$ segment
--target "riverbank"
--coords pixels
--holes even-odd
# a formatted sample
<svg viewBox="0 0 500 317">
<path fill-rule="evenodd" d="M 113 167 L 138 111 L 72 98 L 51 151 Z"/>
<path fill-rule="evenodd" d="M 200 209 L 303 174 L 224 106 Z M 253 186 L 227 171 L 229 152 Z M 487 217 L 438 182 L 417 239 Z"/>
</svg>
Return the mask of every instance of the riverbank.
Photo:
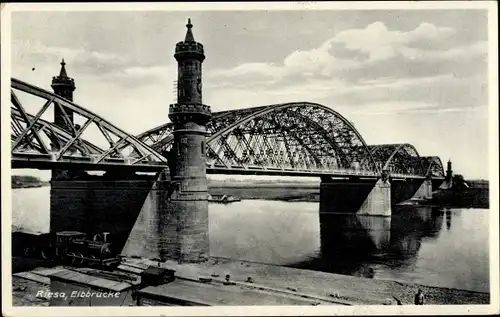
<svg viewBox="0 0 500 317">
<path fill-rule="evenodd" d="M 179 275 L 197 278 L 210 275 L 214 273 L 219 275 L 221 279 L 228 273 L 233 281 L 244 282 L 251 276 L 254 284 L 258 284 L 268 287 L 325 298 L 333 298 L 347 302 L 352 305 L 366 305 L 395 304 L 399 302 L 403 305 L 413 305 L 414 295 L 420 287 L 426 295 L 427 304 L 486 304 L 490 302 L 489 294 L 464 290 L 426 286 L 414 284 L 372 279 L 301 269 L 220 258 L 214 258 L 204 263 L 198 264 L 178 264 L 171 261 L 161 265 L 166 268 L 176 270 Z M 140 260 L 138 262 L 156 264 L 155 262 Z"/>
<path fill-rule="evenodd" d="M 280 184 L 265 183 L 259 184 L 237 183 L 221 183 L 216 185 L 214 184 L 209 185 L 209 194 L 214 195 L 229 195 L 243 199 L 254 199 L 275 200 L 295 202 L 319 202 L 319 183 L 315 184 L 288 183 Z"/>
<path fill-rule="evenodd" d="M 430 203 L 442 205 L 447 207 L 464 208 L 489 208 L 489 187 L 474 187 L 472 188 L 467 188 L 459 191 L 451 190 L 442 190 L 435 193 Z"/>
<path fill-rule="evenodd" d="M 42 181 L 42 180 L 36 177 L 23 175 L 12 175 L 11 178 L 11 187 L 12 189 L 25 188 L 35 188 L 47 186 L 50 186 L 50 182 L 46 181 Z"/>
<path fill-rule="evenodd" d="M 27 188 L 38 188 L 43 187 L 50 186 L 50 183 L 46 182 L 48 183 L 29 184 L 14 184 L 13 182 L 11 187 L 12 189 Z"/>
<path fill-rule="evenodd" d="M 275 200 L 291 202 L 320 202 L 320 187 L 319 183 L 263 183 L 259 184 L 243 183 L 221 183 L 210 185 L 208 190 L 211 195 L 229 195 L 243 199 L 252 199 Z M 430 205 L 437 206 L 459 208 L 489 208 L 489 188 L 484 186 L 465 189 L 459 192 L 452 190 L 438 190 L 433 195 L 433 199 L 429 201 Z"/>
<path fill-rule="evenodd" d="M 391 281 L 379 280 L 328 273 L 241 261 L 218 258 L 213 258 L 204 263 L 192 264 L 180 264 L 170 261 L 159 264 L 162 267 L 176 271 L 175 275 L 179 278 L 198 281 L 202 278 L 210 278 L 215 283 L 224 283 L 226 275 L 230 275 L 231 285 L 252 288 L 295 298 L 301 298 L 318 301 L 322 304 L 341 305 L 412 305 L 414 296 L 418 289 L 422 289 L 426 298 L 427 305 L 474 304 L 488 304 L 490 300 L 489 293 L 474 292 L 463 290 L 428 286 Z M 47 287 L 48 280 L 44 285 L 42 278 L 37 282 L 14 276 L 13 281 L 13 290 L 14 304 L 26 306 L 48 306 L 47 300 L 36 297 L 36 292 Z M 139 274 L 150 265 L 158 266 L 158 262 L 145 259 L 126 258 L 118 269 L 130 273 Z"/>
</svg>

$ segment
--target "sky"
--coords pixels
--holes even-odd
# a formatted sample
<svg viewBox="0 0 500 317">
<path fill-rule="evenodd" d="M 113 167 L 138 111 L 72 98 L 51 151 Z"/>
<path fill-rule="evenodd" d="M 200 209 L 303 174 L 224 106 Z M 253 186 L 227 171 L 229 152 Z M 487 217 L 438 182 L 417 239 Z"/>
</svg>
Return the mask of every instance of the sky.
<svg viewBox="0 0 500 317">
<path fill-rule="evenodd" d="M 353 123 L 368 144 L 409 143 L 415 146 L 421 156 L 439 155 L 444 164 L 451 159 L 454 171 L 468 178 L 488 178 L 488 31 L 487 10 L 370 10 L 268 11 L 114 12 L 13 12 L 12 19 L 11 71 L 13 77 L 49 90 L 52 77 L 59 73 L 61 57 L 65 59 L 68 75 L 75 79 L 74 101 L 108 120 L 127 132 L 135 135 L 168 121 L 168 105 L 174 101 L 174 81 L 178 72 L 173 54 L 175 43 L 184 39 L 187 17 L 192 18 L 194 38 L 205 46 L 206 59 L 203 64 L 203 102 L 216 111 L 296 101 L 316 102 L 331 107 Z"/>
</svg>

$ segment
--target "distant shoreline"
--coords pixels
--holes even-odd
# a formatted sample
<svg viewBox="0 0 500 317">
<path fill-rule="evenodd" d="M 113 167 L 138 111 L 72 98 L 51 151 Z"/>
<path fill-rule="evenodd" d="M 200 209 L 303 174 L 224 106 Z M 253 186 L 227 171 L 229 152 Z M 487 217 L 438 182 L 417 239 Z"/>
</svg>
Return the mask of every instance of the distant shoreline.
<svg viewBox="0 0 500 317">
<path fill-rule="evenodd" d="M 47 181 L 43 181 L 37 177 L 21 175 L 12 175 L 11 178 L 11 187 L 12 189 L 25 188 L 36 188 L 40 187 L 49 186 L 51 183 Z"/>
<path fill-rule="evenodd" d="M 263 200 L 293 202 L 311 202 L 318 203 L 320 200 L 320 185 L 308 183 L 284 183 L 280 184 L 276 183 L 259 184 L 243 183 L 221 183 L 215 184 L 209 184 L 208 192 L 212 195 L 230 195 L 245 200 Z M 435 198 L 429 202 L 434 206 L 438 205 L 442 207 L 457 208 L 489 208 L 489 204 L 488 195 L 489 189 L 486 185 L 485 187 L 477 187 L 468 189 L 460 193 L 452 191 L 443 190 L 435 194 Z M 420 206 L 427 206 L 423 202 Z"/>
<path fill-rule="evenodd" d="M 46 187 L 50 185 L 47 181 L 46 183 L 34 184 L 12 184 L 11 189 L 32 188 L 35 188 Z"/>
<path fill-rule="evenodd" d="M 320 183 L 308 182 L 264 182 L 210 181 L 208 185 L 209 194 L 214 195 L 227 195 L 236 197 L 243 200 L 263 200 L 293 202 L 319 202 L 320 198 Z M 469 208 L 489 208 L 489 202 L 488 197 L 489 187 L 487 182 L 483 183 L 476 183 L 474 187 L 467 189 L 463 192 L 443 191 L 437 193 L 434 199 L 430 203 L 444 207 Z M 17 183 L 12 182 L 12 189 L 27 188 L 37 188 L 49 186 L 51 182 L 31 179 L 26 182 L 17 181 Z"/>
</svg>

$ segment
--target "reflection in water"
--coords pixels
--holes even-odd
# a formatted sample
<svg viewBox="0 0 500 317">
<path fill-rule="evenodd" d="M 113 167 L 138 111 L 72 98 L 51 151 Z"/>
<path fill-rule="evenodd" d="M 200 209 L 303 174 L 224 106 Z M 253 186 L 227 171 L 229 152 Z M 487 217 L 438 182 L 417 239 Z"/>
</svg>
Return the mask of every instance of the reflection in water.
<svg viewBox="0 0 500 317">
<path fill-rule="evenodd" d="M 440 210 L 435 208 L 393 207 L 392 217 L 344 216 L 319 213 L 319 203 L 245 200 L 232 204 L 209 204 L 210 251 L 212 256 L 301 267 L 329 272 L 384 279 L 393 279 L 423 284 L 483 291 L 489 291 L 489 271 L 488 242 L 489 232 L 488 209 L 453 209 Z M 49 187 L 44 188 L 12 190 L 13 228 L 31 232 L 45 231 L 49 224 Z"/>
<path fill-rule="evenodd" d="M 366 263 L 381 263 L 392 269 L 399 269 L 415 265 L 423 239 L 431 240 L 438 238 L 443 224 L 443 213 L 437 208 L 416 208 L 412 206 L 398 206 L 393 208 L 393 217 L 365 216 L 352 214 L 320 213 L 320 233 L 321 243 L 319 256 L 302 262 L 292 264 L 292 266 L 352 275 L 360 275 L 366 277 L 374 277 L 374 271 Z"/>
<path fill-rule="evenodd" d="M 445 209 L 446 213 L 446 224 L 447 230 L 451 230 L 452 216 L 450 207 Z"/>
</svg>

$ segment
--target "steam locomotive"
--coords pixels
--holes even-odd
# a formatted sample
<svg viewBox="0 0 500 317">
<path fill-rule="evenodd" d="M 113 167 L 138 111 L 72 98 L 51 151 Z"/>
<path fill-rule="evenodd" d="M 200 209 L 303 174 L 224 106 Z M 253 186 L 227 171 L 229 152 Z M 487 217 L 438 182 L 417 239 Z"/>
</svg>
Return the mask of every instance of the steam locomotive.
<svg viewBox="0 0 500 317">
<path fill-rule="evenodd" d="M 38 238 L 33 238 L 31 242 L 24 243 L 24 255 L 29 257 L 34 256 L 39 256 L 46 260 L 53 260 L 62 264 L 77 266 L 82 266 L 86 265 L 93 266 L 98 266 L 106 268 L 113 268 L 119 264 L 120 258 L 112 248 L 112 243 L 107 242 L 107 237 L 108 233 L 98 234 L 94 235 L 91 240 L 87 239 L 87 234 L 76 231 L 62 231 L 55 234 L 55 242 L 48 235 Z"/>
</svg>

